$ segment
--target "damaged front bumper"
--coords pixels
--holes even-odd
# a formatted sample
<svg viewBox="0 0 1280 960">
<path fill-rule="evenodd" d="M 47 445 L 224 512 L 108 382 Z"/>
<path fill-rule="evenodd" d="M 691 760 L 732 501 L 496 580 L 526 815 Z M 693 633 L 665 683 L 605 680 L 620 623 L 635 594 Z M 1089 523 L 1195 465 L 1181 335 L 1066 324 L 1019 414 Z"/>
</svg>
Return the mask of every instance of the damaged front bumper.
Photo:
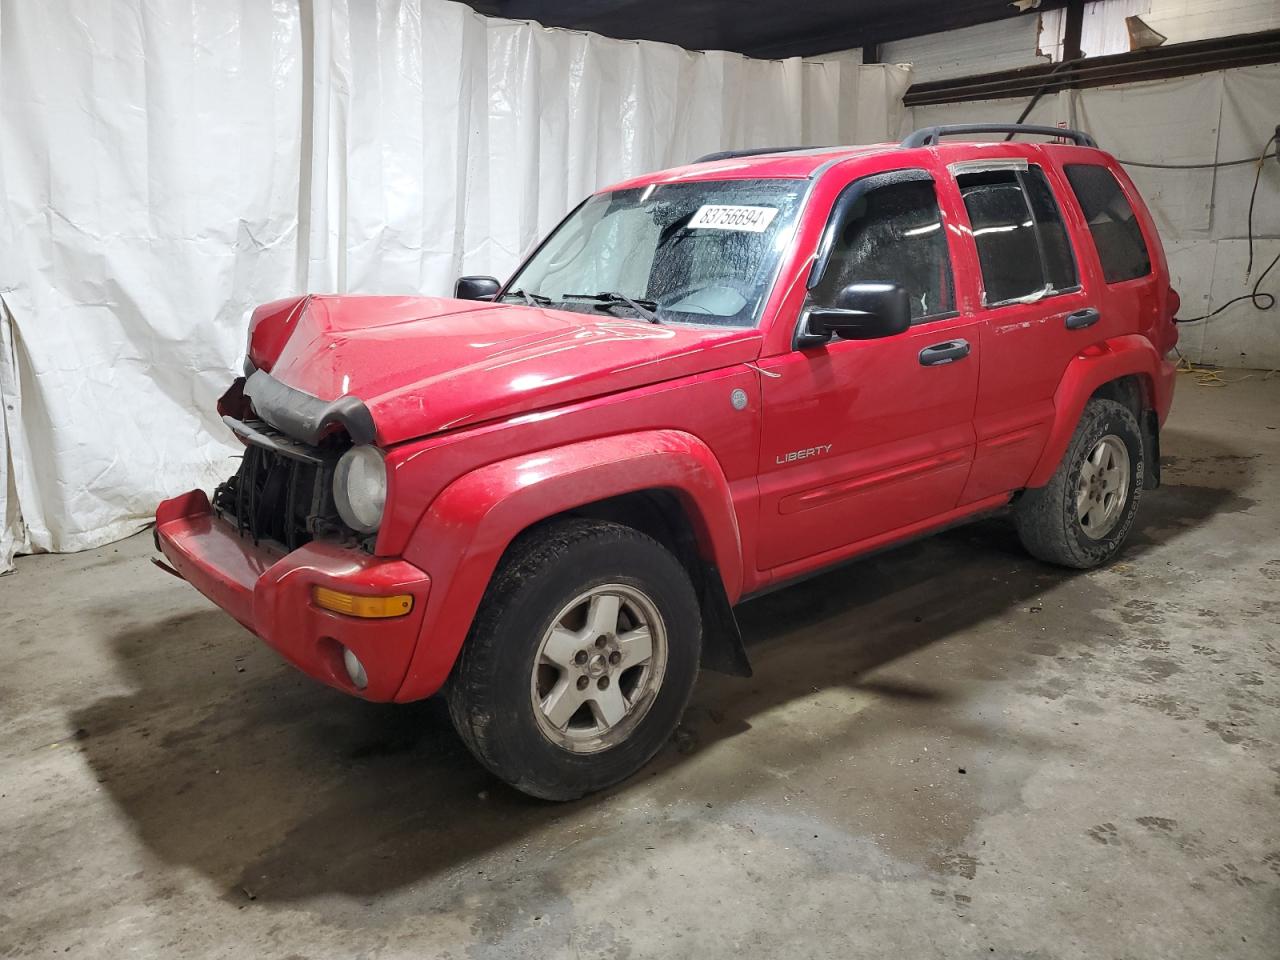
<svg viewBox="0 0 1280 960">
<path fill-rule="evenodd" d="M 251 540 L 215 514 L 204 492 L 196 490 L 165 501 L 157 508 L 156 543 L 175 572 L 309 676 L 343 691 L 374 701 L 392 701 L 403 680 L 418 640 L 430 589 L 430 578 L 405 560 L 373 557 L 357 549 L 312 541 L 290 552 Z M 411 596 L 414 600 L 407 614 L 390 618 L 369 619 L 337 613 L 316 605 L 317 587 L 359 597 Z M 348 651 L 357 659 L 367 680 L 362 688 L 353 681 L 346 657 Z"/>
</svg>

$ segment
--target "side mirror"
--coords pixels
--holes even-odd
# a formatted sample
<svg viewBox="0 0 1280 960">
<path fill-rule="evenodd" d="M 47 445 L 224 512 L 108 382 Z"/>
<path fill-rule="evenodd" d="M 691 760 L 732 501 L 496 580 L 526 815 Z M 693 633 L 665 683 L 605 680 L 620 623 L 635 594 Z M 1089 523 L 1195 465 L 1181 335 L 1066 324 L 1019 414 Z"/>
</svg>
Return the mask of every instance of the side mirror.
<svg viewBox="0 0 1280 960">
<path fill-rule="evenodd" d="M 455 284 L 454 295 L 456 299 L 484 301 L 493 299 L 502 286 L 496 278 L 485 276 L 465 276 L 458 279 Z"/>
<path fill-rule="evenodd" d="M 833 305 L 809 307 L 797 346 L 804 347 L 828 342 L 833 334 L 842 339 L 866 340 L 892 336 L 909 330 L 911 323 L 911 309 L 909 295 L 901 285 L 881 282 L 862 282 L 848 285 L 837 295 Z"/>
</svg>

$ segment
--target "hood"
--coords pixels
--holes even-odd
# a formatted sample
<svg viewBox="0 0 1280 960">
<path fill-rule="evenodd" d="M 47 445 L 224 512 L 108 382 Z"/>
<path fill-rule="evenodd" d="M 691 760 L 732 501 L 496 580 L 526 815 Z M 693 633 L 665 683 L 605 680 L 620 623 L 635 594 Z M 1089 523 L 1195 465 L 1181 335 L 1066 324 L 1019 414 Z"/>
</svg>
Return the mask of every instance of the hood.
<svg viewBox="0 0 1280 960">
<path fill-rule="evenodd" d="M 535 411 L 753 360 L 758 356 L 761 340 L 758 330 L 655 324 L 615 316 L 441 298 L 309 296 L 268 304 L 255 310 L 250 327 L 249 361 L 281 383 L 327 402 L 349 395 L 362 401 L 372 416 L 378 442 L 384 446 L 446 430 Z"/>
</svg>

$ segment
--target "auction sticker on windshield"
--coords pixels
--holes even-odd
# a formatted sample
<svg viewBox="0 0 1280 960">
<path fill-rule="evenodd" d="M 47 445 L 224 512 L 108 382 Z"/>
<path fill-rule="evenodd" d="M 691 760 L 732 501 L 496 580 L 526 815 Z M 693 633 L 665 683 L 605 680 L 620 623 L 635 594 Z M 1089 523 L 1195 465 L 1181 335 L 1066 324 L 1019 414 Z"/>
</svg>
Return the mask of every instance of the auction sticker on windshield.
<svg viewBox="0 0 1280 960">
<path fill-rule="evenodd" d="M 713 229 L 752 232 L 762 232 L 767 228 L 778 212 L 776 208 L 769 207 L 738 205 L 703 205 L 688 222 L 688 229 Z"/>
</svg>

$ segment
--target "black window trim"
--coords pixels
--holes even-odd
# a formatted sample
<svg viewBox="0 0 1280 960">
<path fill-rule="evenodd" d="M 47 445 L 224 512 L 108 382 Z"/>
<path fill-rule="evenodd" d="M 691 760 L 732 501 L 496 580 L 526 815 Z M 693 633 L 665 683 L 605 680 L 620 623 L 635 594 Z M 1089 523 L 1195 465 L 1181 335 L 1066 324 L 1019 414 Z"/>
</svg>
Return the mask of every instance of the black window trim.
<svg viewBox="0 0 1280 960">
<path fill-rule="evenodd" d="M 961 311 L 954 308 L 949 311 L 924 315 L 911 321 L 911 326 L 914 327 L 926 325 L 942 320 L 951 319 L 960 316 Z"/>
<path fill-rule="evenodd" d="M 815 305 L 812 292 L 824 276 L 835 241 L 835 227 L 845 210 L 864 194 L 882 188 L 910 182 L 928 182 L 932 184 L 947 253 L 947 264 L 950 271 L 953 308 L 945 312 L 928 314 L 912 320 L 911 327 L 923 325 L 960 316 L 956 293 L 956 274 L 949 242 L 945 236 L 948 224 L 940 200 L 937 179 L 931 171 L 923 167 L 912 166 L 874 172 L 853 179 L 841 189 L 832 205 L 813 261 L 806 279 L 806 295 L 797 316 L 792 335 L 792 344 L 796 343 L 810 308 Z"/>
<path fill-rule="evenodd" d="M 979 258 L 979 276 L 981 287 L 980 306 L 984 309 L 997 309 L 1003 307 L 1043 302 L 1061 296 L 1079 292 L 1083 287 L 1078 256 L 1059 201 L 1042 164 L 1017 158 L 1020 162 L 1014 164 L 994 160 L 989 166 L 975 162 L 953 164 L 950 168 L 963 204 L 964 196 L 957 178 L 965 174 L 1000 170 L 1013 174 L 1021 193 L 1024 207 L 1032 224 L 1042 276 L 1049 283 L 1046 254 L 1039 220 L 1032 209 L 1027 180 L 1031 166 L 1037 168 L 1046 185 L 1064 231 L 1076 281 L 1073 285 L 1049 290 L 1040 296 L 1028 295 L 996 301 L 988 301 L 986 277 Z M 972 222 L 970 222 L 970 236 L 976 252 L 977 242 L 972 233 Z"/>
</svg>

